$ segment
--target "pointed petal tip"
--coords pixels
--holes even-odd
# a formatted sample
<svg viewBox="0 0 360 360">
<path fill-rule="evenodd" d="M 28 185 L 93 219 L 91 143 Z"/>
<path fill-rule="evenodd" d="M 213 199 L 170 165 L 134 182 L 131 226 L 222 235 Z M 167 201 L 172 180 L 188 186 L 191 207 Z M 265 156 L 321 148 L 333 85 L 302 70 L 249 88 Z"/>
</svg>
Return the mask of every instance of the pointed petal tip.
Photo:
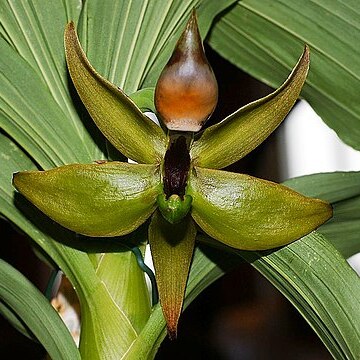
<svg viewBox="0 0 360 360">
<path fill-rule="evenodd" d="M 306 44 L 305 43 L 303 53 L 299 61 L 300 62 L 302 62 L 308 66 L 309 66 L 310 60 L 310 47 Z"/>
<path fill-rule="evenodd" d="M 176 340 L 177 338 L 177 321 L 176 324 L 169 324 L 168 322 L 167 326 L 167 330 L 168 336 L 170 340 Z"/>
<path fill-rule="evenodd" d="M 196 8 L 194 7 L 192 10 L 189 20 L 188 19 L 187 27 L 190 28 L 190 27 L 198 29 L 198 25 L 197 18 Z"/>
<path fill-rule="evenodd" d="M 24 175 L 26 176 L 26 173 L 29 173 L 25 171 L 23 171 L 19 172 L 13 173 L 12 180 L 12 184 L 15 188 L 16 190 L 20 192 L 21 185 L 23 185 Z"/>
</svg>

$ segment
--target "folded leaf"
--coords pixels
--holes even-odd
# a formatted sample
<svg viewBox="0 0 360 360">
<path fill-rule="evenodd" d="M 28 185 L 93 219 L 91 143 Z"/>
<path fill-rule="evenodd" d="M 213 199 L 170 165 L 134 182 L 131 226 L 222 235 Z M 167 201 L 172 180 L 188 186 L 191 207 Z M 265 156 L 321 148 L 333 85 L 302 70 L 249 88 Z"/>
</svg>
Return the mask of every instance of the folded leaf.
<svg viewBox="0 0 360 360">
<path fill-rule="evenodd" d="M 223 168 L 233 163 L 242 158 L 254 149 L 266 139 L 279 125 L 284 119 L 293 106 L 300 93 L 306 78 L 309 66 L 309 49 L 306 45 L 304 51 L 297 64 L 288 78 L 281 87 L 271 94 L 263 98 L 249 104 L 241 108 L 229 116 L 221 122 L 206 129 L 194 143 L 191 150 L 191 155 L 196 165 L 209 168 Z"/>
<path fill-rule="evenodd" d="M 196 229 L 194 222 L 189 215 L 181 222 L 177 224 L 171 224 L 164 219 L 158 210 L 153 216 L 152 220 L 149 227 L 149 240 L 155 271 L 161 306 L 167 323 L 168 333 L 171 338 L 176 338 L 177 326 L 182 307 L 185 294 L 185 290 L 195 243 Z"/>
<path fill-rule="evenodd" d="M 156 111 L 154 103 L 154 93 L 155 89 L 153 88 L 145 88 L 135 92 L 130 95 L 129 96 L 132 101 L 136 104 L 138 108 L 140 108 L 142 112 L 149 111 L 155 113 Z"/>
<path fill-rule="evenodd" d="M 360 172 L 334 172 L 332 173 L 323 173 L 304 176 L 288 180 L 283 184 L 307 196 L 317 197 L 321 199 L 329 202 L 333 205 L 334 215 L 332 219 L 318 229 L 318 232 L 326 236 L 326 237 L 346 259 L 360 251 L 360 243 L 359 239 L 360 227 L 360 215 L 359 211 L 360 205 Z"/>
<path fill-rule="evenodd" d="M 323 201 L 306 197 L 282 185 L 259 179 L 246 175 L 195 167 L 190 177 L 187 193 L 193 197 L 192 216 L 201 228 L 208 234 L 219 241 L 238 249 L 247 250 L 258 250 L 274 248 L 287 244 L 309 233 L 330 218 L 332 214 L 331 206 Z"/>
<path fill-rule="evenodd" d="M 32 332 L 48 352 L 52 359 L 66 360 L 73 359 L 80 359 L 80 354 L 68 330 L 58 314 L 49 302 L 33 284 L 19 272 L 0 258 L 0 300 L 2 304 L 6 304 L 7 307 L 21 319 L 22 324 L 26 326 L 28 331 Z"/>
<path fill-rule="evenodd" d="M 156 125 L 144 115 L 131 99 L 117 87 L 99 75 L 90 64 L 81 48 L 73 23 L 72 22 L 67 25 L 65 32 L 65 40 L 66 58 L 70 74 L 77 91 L 82 101 L 96 124 L 101 131 L 114 146 L 126 156 L 140 163 L 153 163 L 160 162 L 166 149 L 166 138 L 161 128 Z"/>
<path fill-rule="evenodd" d="M 15 187 L 29 200 L 48 216 L 65 227 L 84 235 L 93 236 L 114 236 L 127 234 L 135 229 L 145 221 L 155 209 L 156 198 L 160 191 L 160 176 L 157 165 L 142 165 L 117 162 L 107 162 L 109 163 L 83 165 L 77 164 L 64 166 L 46 171 L 32 171 L 16 173 L 13 180 Z"/>
</svg>

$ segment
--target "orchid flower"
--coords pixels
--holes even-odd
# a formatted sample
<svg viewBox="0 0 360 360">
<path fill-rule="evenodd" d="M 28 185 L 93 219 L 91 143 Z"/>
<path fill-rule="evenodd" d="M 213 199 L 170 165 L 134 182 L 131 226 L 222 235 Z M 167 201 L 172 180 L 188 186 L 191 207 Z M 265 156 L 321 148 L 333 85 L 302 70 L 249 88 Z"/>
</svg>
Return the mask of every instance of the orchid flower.
<svg viewBox="0 0 360 360">
<path fill-rule="evenodd" d="M 309 68 L 309 50 L 307 46 L 295 67 L 281 87 L 269 95 L 241 108 L 220 122 L 201 131 L 202 127 L 216 106 L 218 89 L 215 77 L 205 55 L 197 24 L 196 15 L 194 11 L 158 81 L 155 91 L 155 105 L 163 126 L 155 125 L 124 92 L 98 74 L 88 61 L 80 45 L 73 22 L 68 24 L 65 31 L 65 46 L 68 69 L 76 89 L 94 122 L 111 144 L 127 157 L 138 163 L 132 164 L 117 161 L 67 165 L 45 171 L 30 171 L 15 173 L 13 183 L 17 190 L 48 216 L 65 227 L 77 233 L 95 237 L 112 237 L 130 234 L 149 219 L 148 238 L 154 263 L 161 304 L 170 337 L 175 337 L 197 233 L 203 232 L 215 240 L 234 248 L 246 250 L 263 250 L 283 246 L 304 236 L 329 219 L 333 213 L 330 205 L 323 201 L 306 197 L 282 185 L 241 174 L 220 170 L 244 157 L 268 137 L 284 119 L 299 96 Z"/>
</svg>

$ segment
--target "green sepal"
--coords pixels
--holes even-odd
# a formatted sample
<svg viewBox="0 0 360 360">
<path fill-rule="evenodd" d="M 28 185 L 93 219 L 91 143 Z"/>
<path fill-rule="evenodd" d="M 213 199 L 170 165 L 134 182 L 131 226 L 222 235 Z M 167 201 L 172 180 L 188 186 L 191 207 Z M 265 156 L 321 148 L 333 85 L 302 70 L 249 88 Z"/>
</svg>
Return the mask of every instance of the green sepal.
<svg viewBox="0 0 360 360">
<path fill-rule="evenodd" d="M 129 97 L 120 89 L 99 75 L 91 65 L 85 55 L 80 45 L 75 29 L 74 24 L 70 21 L 65 30 L 65 42 L 66 60 L 72 80 L 81 99 L 88 111 L 97 126 L 110 142 L 122 153 L 129 158 L 140 163 L 159 163 L 163 156 L 166 150 L 166 138 L 162 129 L 147 118 Z"/>
<path fill-rule="evenodd" d="M 243 250 L 265 250 L 285 245 L 309 233 L 322 224 L 332 216 L 332 209 L 330 205 L 322 200 L 314 199 L 304 196 L 282 185 L 259 179 L 246 175 L 210 169 L 195 167 L 189 179 L 188 192 L 193 198 L 192 209 L 192 216 L 199 226 L 210 236 L 232 247 Z"/>
<path fill-rule="evenodd" d="M 195 223 L 189 215 L 177 224 L 171 224 L 163 218 L 159 211 L 156 211 L 153 216 L 149 228 L 149 240 L 155 271 L 156 278 L 162 310 L 167 324 L 168 333 L 171 338 L 175 338 L 177 333 L 177 325 L 182 309 L 186 285 L 195 244 L 196 230 Z"/>
<path fill-rule="evenodd" d="M 168 222 L 172 224 L 179 223 L 188 213 L 191 207 L 192 201 L 192 197 L 188 195 L 184 195 L 183 200 L 179 195 L 173 194 L 167 200 L 165 194 L 160 194 L 157 198 L 157 202 L 160 211 L 162 215 Z"/>
<path fill-rule="evenodd" d="M 78 233 L 90 236 L 113 236 L 124 235 L 131 232 L 141 225 L 149 217 L 156 207 L 156 198 L 161 190 L 159 168 L 154 165 L 144 165 L 115 162 L 107 162 L 105 163 L 84 165 L 80 164 L 67 165 L 46 171 L 27 171 L 14 174 L 13 183 L 17 190 L 48 216 L 65 227 Z"/>
<path fill-rule="evenodd" d="M 281 87 L 271 94 L 263 98 L 249 104 L 241 108 L 229 116 L 221 122 L 206 129 L 193 144 L 191 150 L 191 155 L 195 165 L 203 167 L 220 169 L 232 164 L 242 158 L 249 153 L 265 140 L 279 125 L 284 119 L 293 106 L 299 96 L 307 75 L 309 67 L 309 48 L 305 46 L 304 52 L 288 78 Z"/>
</svg>

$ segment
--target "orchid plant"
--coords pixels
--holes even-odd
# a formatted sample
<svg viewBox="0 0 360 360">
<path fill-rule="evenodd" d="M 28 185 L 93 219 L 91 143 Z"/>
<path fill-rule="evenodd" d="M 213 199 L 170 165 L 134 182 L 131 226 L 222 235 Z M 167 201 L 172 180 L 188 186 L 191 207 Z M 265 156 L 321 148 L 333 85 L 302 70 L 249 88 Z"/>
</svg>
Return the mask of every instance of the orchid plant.
<svg viewBox="0 0 360 360">
<path fill-rule="evenodd" d="M 154 263 L 160 299 L 170 337 L 175 338 L 198 228 L 216 240 L 240 250 L 265 250 L 285 245 L 309 233 L 330 218 L 332 214 L 331 206 L 323 201 L 306 197 L 283 186 L 248 176 L 218 170 L 242 158 L 266 138 L 283 120 L 298 97 L 307 75 L 309 63 L 309 49 L 305 47 L 304 53 L 286 82 L 274 93 L 240 109 L 218 124 L 210 127 L 202 133 L 197 133 L 214 110 L 217 100 L 217 86 L 215 77 L 206 59 L 197 25 L 196 15 L 194 10 L 190 19 L 158 81 L 155 91 L 155 103 L 158 114 L 169 131 L 165 132 L 144 115 L 138 107 L 118 88 L 104 79 L 93 69 L 80 46 L 73 22 L 68 25 L 65 32 L 66 59 L 73 82 L 84 104 L 98 127 L 112 144 L 125 155 L 140 164 L 116 162 L 65 165 L 51 170 L 21 172 L 14 175 L 14 185 L 24 196 L 51 218 L 67 228 L 80 234 L 99 237 L 120 236 L 129 234 L 151 217 L 148 236 Z"/>
<path fill-rule="evenodd" d="M 212 245 L 221 256 L 230 251 L 249 261 L 283 290 L 286 280 L 290 285 L 287 294 L 318 332 L 331 352 L 340 358 L 350 358 L 359 350 L 354 339 L 359 335 L 355 302 L 349 295 L 360 288 L 354 274 L 343 259 L 316 229 L 327 221 L 320 229 L 326 236 L 344 213 L 341 201 L 357 196 L 358 174 L 323 176 L 279 184 L 245 175 L 222 170 L 247 155 L 267 138 L 282 122 L 297 100 L 307 78 L 311 52 L 307 45 L 286 81 L 271 94 L 239 109 L 216 125 L 204 126 L 216 106 L 218 94 L 216 79 L 205 55 L 200 33 L 208 30 L 212 19 L 235 1 L 197 1 L 166 3 L 167 11 L 177 20 L 174 33 L 153 24 L 154 33 L 148 31 L 154 8 L 161 14 L 165 3 L 150 1 L 151 7 L 141 5 L 133 15 L 143 20 L 130 22 L 132 7 L 144 2 L 104 2 L 89 1 L 79 7 L 70 0 L 57 19 L 67 23 L 64 40 L 67 68 L 76 91 L 91 118 L 74 108 L 77 97 L 68 90 L 59 37 L 53 46 L 58 50 L 43 59 L 36 51 L 46 54 L 51 45 L 26 48 L 22 37 L 12 37 L 16 24 L 35 24 L 33 17 L 45 19 L 48 14 L 40 4 L 4 5 L 1 48 L 4 54 L 0 68 L 4 81 L 1 104 L 5 116 L 0 123 L 7 136 L 0 134 L 0 150 L 6 160 L 2 177 L 6 202 L 0 209 L 2 214 L 35 240 L 51 265 L 62 270 L 76 289 L 81 308 L 81 336 L 78 350 L 64 325 L 44 297 L 20 274 L 4 262 L 0 262 L 0 296 L 5 305 L 0 311 L 26 336 L 39 338 L 53 359 L 152 359 L 167 331 L 170 338 L 175 339 L 181 311 L 203 288 L 222 274 L 222 270 L 197 247 L 197 243 Z M 134 35 L 128 43 L 121 37 L 122 49 L 138 55 L 131 58 L 145 74 L 128 71 L 131 66 L 130 58 L 125 58 L 121 72 L 100 61 L 95 51 L 113 38 L 95 30 L 93 19 L 112 13 L 118 4 L 126 17 L 118 30 L 134 24 Z M 141 260 L 147 243 L 151 249 L 160 304 L 150 303 L 143 274 L 134 255 Z M 332 321 L 323 310 L 325 300 L 335 309 L 339 301 L 348 312 L 334 311 Z M 40 78 L 36 69 L 50 66 L 52 59 L 57 59 L 45 78 Z M 345 276 L 353 286 L 333 295 Z M 21 109 L 16 111 L 9 105 L 22 92 Z M 160 120 L 160 127 L 148 118 L 144 110 L 154 112 Z M 27 117 L 37 113 L 39 121 L 28 126 Z M 112 56 L 105 57 L 110 63 L 120 55 L 119 47 Z M 137 164 L 117 160 L 120 153 Z M 105 139 L 109 142 L 107 150 L 96 146 Z M 54 27 L 52 20 L 46 26 L 49 35 Z M 200 32 L 195 10 L 198 5 Z M 166 15 L 158 24 L 168 24 Z M 11 173 L 16 191 L 10 187 Z M 91 36 L 102 38 L 91 43 Z M 341 273 L 331 267 L 335 262 Z M 18 67 L 15 73 L 12 69 L 13 62 Z M 149 61 L 142 63 L 139 54 Z M 103 19 L 103 27 L 111 24 Z M 325 183 L 330 191 L 322 191 Z M 115 152 L 115 161 L 109 154 Z"/>
</svg>

